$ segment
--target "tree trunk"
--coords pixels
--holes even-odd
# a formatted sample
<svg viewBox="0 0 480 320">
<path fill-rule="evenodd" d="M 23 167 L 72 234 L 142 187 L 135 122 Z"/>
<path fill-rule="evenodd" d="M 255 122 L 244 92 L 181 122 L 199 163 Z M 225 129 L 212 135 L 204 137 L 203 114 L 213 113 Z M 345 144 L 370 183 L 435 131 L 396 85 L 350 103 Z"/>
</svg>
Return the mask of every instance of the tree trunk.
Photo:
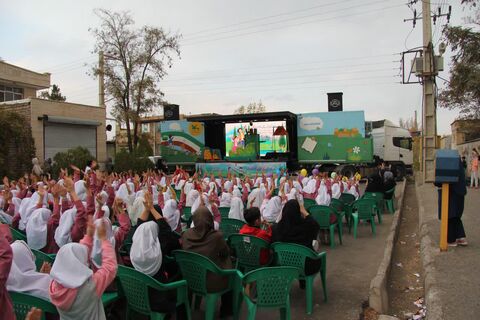
<svg viewBox="0 0 480 320">
<path fill-rule="evenodd" d="M 130 153 L 134 152 L 133 151 L 132 137 L 131 132 L 129 117 L 126 117 L 126 120 L 127 134 L 128 148 Z"/>
<path fill-rule="evenodd" d="M 133 146 L 135 150 L 136 149 L 138 144 L 138 121 L 135 121 L 134 126 L 133 142 Z"/>
</svg>

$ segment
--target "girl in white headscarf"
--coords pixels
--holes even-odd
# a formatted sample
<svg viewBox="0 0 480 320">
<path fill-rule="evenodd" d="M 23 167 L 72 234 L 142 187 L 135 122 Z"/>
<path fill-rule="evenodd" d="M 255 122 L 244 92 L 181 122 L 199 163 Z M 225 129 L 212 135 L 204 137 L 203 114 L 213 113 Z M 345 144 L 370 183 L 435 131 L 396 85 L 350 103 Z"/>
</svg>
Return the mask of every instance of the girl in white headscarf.
<svg viewBox="0 0 480 320">
<path fill-rule="evenodd" d="M 316 191 L 316 180 L 314 179 L 310 179 L 307 184 L 303 189 L 303 192 L 306 194 L 314 194 Z"/>
<path fill-rule="evenodd" d="M 132 246 L 130 252 L 130 259 L 135 269 L 150 276 L 155 276 L 160 269 L 162 262 L 162 253 L 158 235 L 159 229 L 157 224 L 153 221 L 149 221 L 141 224 L 137 228 L 132 239 Z"/>
<path fill-rule="evenodd" d="M 331 199 L 324 181 L 322 180 L 320 184 L 320 186 L 318 190 L 318 194 L 315 200 L 318 205 L 322 205 L 329 206 L 330 204 Z"/>
<path fill-rule="evenodd" d="M 358 191 L 357 193 L 357 189 L 355 185 L 351 185 L 348 192 L 349 193 L 355 196 L 355 199 L 358 200 L 359 196 Z"/>
<path fill-rule="evenodd" d="M 337 199 L 339 199 L 341 195 L 341 191 L 340 187 L 339 182 L 336 182 L 332 184 L 332 198 Z"/>
<path fill-rule="evenodd" d="M 187 193 L 185 206 L 190 207 L 191 207 L 196 200 L 199 196 L 199 192 L 197 190 L 193 189 Z"/>
<path fill-rule="evenodd" d="M 302 194 L 300 193 L 302 192 L 298 192 L 296 188 L 292 188 L 290 192 L 290 193 L 287 194 L 287 201 L 290 200 L 295 199 L 300 203 L 298 204 L 302 204 L 304 203 Z"/>
<path fill-rule="evenodd" d="M 43 208 L 35 209 L 32 214 L 26 227 L 26 232 L 27 240 L 29 247 L 34 249 L 39 250 L 43 248 L 47 245 L 47 224 L 50 217 L 52 213 L 49 209 Z"/>
<path fill-rule="evenodd" d="M 94 272 L 88 267 L 88 251 L 92 249 L 93 236 L 95 228 L 92 222 L 88 222 L 87 233 L 80 243 L 69 243 L 60 248 L 56 256 L 50 275 L 53 279 L 49 288 L 51 302 L 56 306 L 61 319 L 84 319 L 101 320 L 106 319 L 102 301 L 102 296 L 108 285 L 112 282 L 116 275 L 117 264 L 116 259 L 115 252 L 110 242 L 106 238 L 106 231 L 104 225 L 101 223 L 97 234 L 102 242 L 102 259 L 101 268 Z"/>
<path fill-rule="evenodd" d="M 230 210 L 228 216 L 228 218 L 240 220 L 245 222 L 245 219 L 243 213 L 244 209 L 244 205 L 240 197 L 233 197 L 231 200 L 230 206 Z"/>
<path fill-rule="evenodd" d="M 75 222 L 75 218 L 77 214 L 77 209 L 75 206 L 70 209 L 66 210 L 60 217 L 59 224 L 55 232 L 54 239 L 57 244 L 59 248 L 66 244 L 72 242 L 71 234 L 71 230 Z"/>
<path fill-rule="evenodd" d="M 233 188 L 232 197 L 235 197 L 242 198 L 242 193 L 238 187 L 236 186 Z"/>
<path fill-rule="evenodd" d="M 224 191 L 221 196 L 220 201 L 220 207 L 229 207 L 231 206 L 232 194 L 227 191 Z"/>
<path fill-rule="evenodd" d="M 90 257 L 93 264 L 97 268 L 101 267 L 102 259 L 102 241 L 99 237 L 97 230 L 94 234 L 93 245 Z M 106 230 L 106 238 L 111 244 L 114 249 L 116 247 L 115 232 L 118 227 L 112 227 L 112 223 L 108 217 L 104 216 L 103 218 L 97 219 L 94 223 L 98 231 L 100 224 L 104 223 Z"/>
<path fill-rule="evenodd" d="M 27 244 L 23 241 L 15 241 L 11 246 L 13 254 L 13 258 L 11 267 L 6 284 L 7 290 L 10 291 L 30 294 L 48 300 L 50 299 L 49 292 L 49 288 L 51 280 L 50 274 L 37 272 L 35 262 L 35 257 Z"/>
<path fill-rule="evenodd" d="M 257 188 L 253 190 L 252 191 L 248 196 L 247 207 L 247 208 L 256 207 L 260 208 L 262 202 L 260 202 L 260 190 L 261 189 Z M 262 200 L 263 202 L 263 199 Z"/>
<path fill-rule="evenodd" d="M 19 210 L 20 215 L 19 228 L 21 230 L 25 230 L 27 224 L 30 217 L 34 210 L 40 207 L 46 207 L 48 204 L 46 195 L 41 195 L 37 192 L 35 192 L 30 199 L 27 198 L 23 200 Z"/>
<path fill-rule="evenodd" d="M 166 201 L 163 209 L 162 212 L 163 217 L 164 217 L 173 231 L 177 230 L 179 223 L 180 217 L 180 213 L 178 209 L 178 205 L 176 200 L 171 199 L 167 201 Z"/>
<path fill-rule="evenodd" d="M 277 219 L 281 213 L 282 209 L 282 202 L 280 197 L 278 196 L 274 196 L 269 200 L 265 202 L 264 203 L 260 209 L 263 219 L 271 223 L 276 222 Z"/>
<path fill-rule="evenodd" d="M 143 197 L 139 197 L 135 199 L 132 207 L 128 212 L 132 226 L 136 226 L 137 225 L 137 221 L 140 216 L 145 209 L 144 204 L 144 199 Z"/>
</svg>

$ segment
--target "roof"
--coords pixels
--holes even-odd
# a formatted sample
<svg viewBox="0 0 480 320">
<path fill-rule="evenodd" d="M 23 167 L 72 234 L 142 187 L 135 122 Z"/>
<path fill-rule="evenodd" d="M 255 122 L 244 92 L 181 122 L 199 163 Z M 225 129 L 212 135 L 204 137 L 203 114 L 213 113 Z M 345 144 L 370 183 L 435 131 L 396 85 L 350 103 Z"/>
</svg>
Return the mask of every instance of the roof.
<svg viewBox="0 0 480 320">
<path fill-rule="evenodd" d="M 190 121 L 213 122 L 233 123 L 238 122 L 261 121 L 268 121 L 291 120 L 296 120 L 296 114 L 286 111 L 279 112 L 268 112 L 264 113 L 242 114 L 223 115 L 215 114 L 210 114 L 192 115 L 186 117 Z"/>
<path fill-rule="evenodd" d="M 50 73 L 40 73 L 36 72 L 14 65 L 7 63 L 3 61 L 0 61 L 0 82 L 4 83 L 8 85 L 18 86 L 37 89 L 35 90 L 45 89 L 50 87 Z"/>
</svg>

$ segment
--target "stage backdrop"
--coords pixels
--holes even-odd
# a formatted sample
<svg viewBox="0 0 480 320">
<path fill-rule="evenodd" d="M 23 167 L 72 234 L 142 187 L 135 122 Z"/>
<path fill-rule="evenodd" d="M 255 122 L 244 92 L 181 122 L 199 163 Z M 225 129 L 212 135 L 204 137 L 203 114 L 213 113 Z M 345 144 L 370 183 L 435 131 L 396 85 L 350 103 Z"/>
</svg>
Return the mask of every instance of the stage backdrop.
<svg viewBox="0 0 480 320">
<path fill-rule="evenodd" d="M 225 178 L 227 175 L 229 167 L 230 171 L 238 176 L 243 177 L 247 175 L 250 177 L 254 176 L 257 172 L 261 175 L 262 171 L 266 174 L 275 174 L 279 175 L 281 170 L 286 170 L 286 162 L 220 162 L 216 163 L 196 163 L 196 170 L 202 170 L 202 172 L 214 173 L 216 177 L 220 172 Z"/>
<path fill-rule="evenodd" d="M 328 112 L 299 114 L 297 119 L 298 131 L 298 158 L 300 162 L 307 162 L 311 163 L 320 162 L 371 162 L 373 159 L 373 148 L 371 138 L 364 138 L 365 132 L 364 111 L 344 111 L 342 112 Z"/>
<path fill-rule="evenodd" d="M 165 121 L 161 123 L 160 130 L 162 138 L 161 145 L 161 155 L 168 163 L 194 163 L 200 158 L 201 158 L 205 143 L 204 128 L 204 124 L 201 122 L 189 122 L 185 120 L 179 120 L 177 121 Z"/>
</svg>

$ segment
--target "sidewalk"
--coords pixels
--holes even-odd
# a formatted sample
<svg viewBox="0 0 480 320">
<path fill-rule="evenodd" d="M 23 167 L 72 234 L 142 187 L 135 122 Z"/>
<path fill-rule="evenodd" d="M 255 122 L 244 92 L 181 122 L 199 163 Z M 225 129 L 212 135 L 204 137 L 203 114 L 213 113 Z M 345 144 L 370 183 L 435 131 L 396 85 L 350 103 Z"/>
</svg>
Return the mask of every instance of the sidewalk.
<svg viewBox="0 0 480 320">
<path fill-rule="evenodd" d="M 421 253 L 424 265 L 427 314 L 427 319 L 434 320 L 479 319 L 480 309 L 480 300 L 478 296 L 480 289 L 480 275 L 478 271 L 480 267 L 480 189 L 468 189 L 467 195 L 465 199 L 465 208 L 462 219 L 469 244 L 468 247 L 449 247 L 447 252 L 440 252 L 439 248 L 440 230 L 440 222 L 438 218 L 437 190 L 432 184 L 416 185 L 419 205 L 419 224 L 421 240 Z"/>
</svg>

